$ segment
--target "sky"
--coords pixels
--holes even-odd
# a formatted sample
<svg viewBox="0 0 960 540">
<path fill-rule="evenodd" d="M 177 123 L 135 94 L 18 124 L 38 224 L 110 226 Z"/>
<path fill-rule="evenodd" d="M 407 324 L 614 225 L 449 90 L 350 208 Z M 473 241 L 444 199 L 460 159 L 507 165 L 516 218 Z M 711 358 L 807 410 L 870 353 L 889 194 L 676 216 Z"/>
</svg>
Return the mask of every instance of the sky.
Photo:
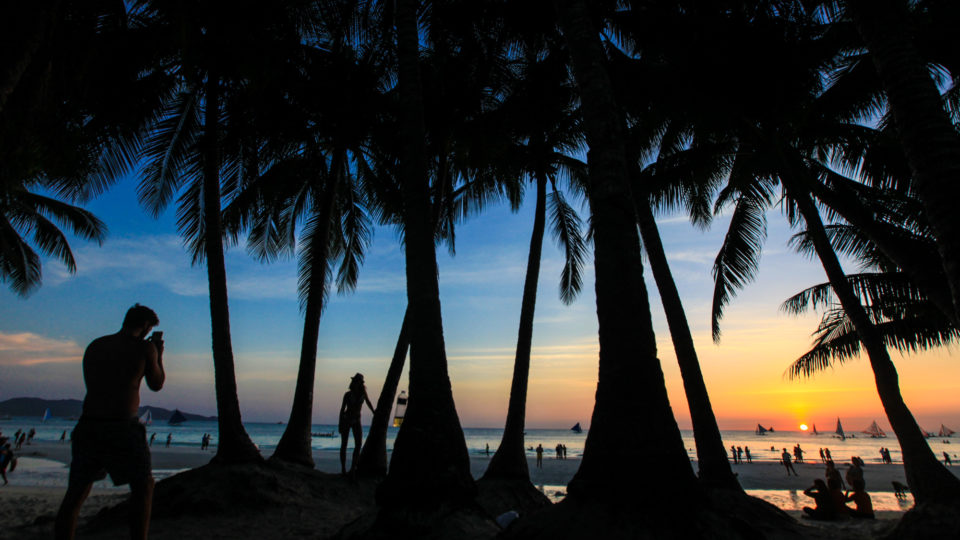
<svg viewBox="0 0 960 540">
<path fill-rule="evenodd" d="M 87 205 L 111 230 L 103 246 L 73 240 L 78 272 L 71 274 L 58 262 L 45 260 L 43 286 L 26 299 L 0 288 L 0 401 L 15 397 L 82 398 L 84 391 L 80 363 L 84 348 L 93 338 L 118 331 L 125 311 L 137 301 L 157 311 L 164 334 L 167 383 L 159 394 L 142 387 L 141 404 L 216 415 L 205 268 L 192 266 L 176 230 L 173 209 L 154 221 L 137 204 L 133 177 Z M 728 223 L 721 216 L 707 232 L 693 227 L 682 215 L 659 218 L 660 231 L 687 313 L 720 429 L 753 429 L 757 423 L 793 431 L 802 423 L 817 424 L 821 432 L 841 418 L 848 430 L 865 428 L 873 420 L 888 429 L 867 359 L 854 360 L 805 380 L 789 380 L 783 375 L 792 361 L 808 350 L 819 315 L 790 316 L 778 310 L 782 300 L 825 279 L 820 265 L 793 252 L 786 243 L 791 233 L 779 212 L 773 209 L 759 275 L 725 310 L 720 344 L 711 341 L 709 317 L 713 287 L 710 270 Z M 502 427 L 506 414 L 534 201 L 532 196 L 516 214 L 503 203 L 458 226 L 456 256 L 438 247 L 439 277 L 449 370 L 458 413 L 464 427 Z M 294 259 L 263 265 L 237 246 L 226 252 L 231 324 L 241 409 L 245 421 L 286 422 L 294 390 L 302 329 Z M 379 394 L 402 321 L 405 304 L 404 254 L 393 229 L 377 228 L 354 294 L 331 295 L 321 323 L 314 397 L 314 423 L 335 423 L 341 398 L 353 373 L 363 372 L 372 401 Z M 571 306 L 562 305 L 557 294 L 563 257 L 550 236 L 545 239 L 537 302 L 527 409 L 528 428 L 566 428 L 577 422 L 589 426 L 598 373 L 598 348 L 592 264 L 586 265 L 583 292 Z M 960 364 L 953 348 L 902 357 L 894 353 L 904 398 L 923 428 L 935 431 L 942 424 L 960 427 Z M 646 273 L 659 352 L 674 413 L 682 430 L 691 426 L 676 361 L 649 267 Z M 400 387 L 406 389 L 406 369 Z"/>
</svg>

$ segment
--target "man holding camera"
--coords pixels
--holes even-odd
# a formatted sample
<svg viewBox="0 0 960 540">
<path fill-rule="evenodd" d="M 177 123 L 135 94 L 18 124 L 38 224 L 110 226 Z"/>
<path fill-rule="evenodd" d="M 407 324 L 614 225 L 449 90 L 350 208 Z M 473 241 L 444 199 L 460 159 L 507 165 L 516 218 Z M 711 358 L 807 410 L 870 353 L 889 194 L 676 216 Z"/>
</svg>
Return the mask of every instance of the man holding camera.
<svg viewBox="0 0 960 540">
<path fill-rule="evenodd" d="M 128 310 L 119 333 L 101 337 L 90 343 L 83 356 L 82 369 L 87 392 L 83 404 L 82 415 L 73 432 L 69 484 L 57 516 L 55 527 L 55 538 L 73 538 L 81 505 L 88 495 L 93 483 L 109 474 L 115 485 L 131 484 L 130 522 L 131 538 L 146 538 L 149 525 L 154 482 L 151 471 L 151 461 L 144 428 L 138 421 L 140 380 L 144 379 L 151 390 L 160 391 L 166 378 L 162 363 L 163 342 L 161 332 L 156 332 L 147 340 L 147 335 L 159 322 L 156 314 L 149 308 L 137 304 Z"/>
</svg>

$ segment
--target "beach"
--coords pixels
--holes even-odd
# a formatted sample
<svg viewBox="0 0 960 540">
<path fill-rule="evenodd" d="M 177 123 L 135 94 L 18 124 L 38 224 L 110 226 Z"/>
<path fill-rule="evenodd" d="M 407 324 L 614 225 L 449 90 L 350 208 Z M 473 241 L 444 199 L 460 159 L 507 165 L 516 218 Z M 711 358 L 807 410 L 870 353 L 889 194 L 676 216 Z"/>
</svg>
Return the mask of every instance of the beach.
<svg viewBox="0 0 960 540">
<path fill-rule="evenodd" d="M 19 452 L 19 465 L 16 471 L 7 475 L 11 484 L 0 488 L 0 524 L 0 538 L 7 538 L 13 528 L 34 524 L 50 524 L 65 490 L 71 446 L 66 442 L 36 441 Z M 817 478 L 823 478 L 824 466 L 817 457 L 816 461 L 794 464 L 799 476 L 787 475 L 782 465 L 772 460 L 733 465 L 742 486 L 750 494 L 772 503 L 799 519 L 803 507 L 812 503 L 802 492 Z M 906 483 L 902 464 L 887 465 L 870 463 L 864 468 L 864 477 L 879 519 L 867 524 L 844 525 L 859 530 L 877 528 L 885 530 L 913 505 L 912 497 L 895 498 L 891 482 Z M 166 446 L 155 443 L 151 449 L 155 478 L 162 480 L 180 472 L 205 465 L 213 457 L 215 449 L 201 451 L 199 446 Z M 544 458 L 542 467 L 536 467 L 535 458 L 529 459 L 531 481 L 555 503 L 565 495 L 565 487 L 580 465 L 580 457 L 559 460 L 552 456 Z M 124 500 L 128 492 L 126 487 L 113 487 L 108 480 L 97 483 L 81 515 L 88 518 L 104 507 L 112 506 Z M 314 451 L 317 471 L 336 475 L 340 469 L 338 452 L 329 450 Z M 482 475 L 490 458 L 485 452 L 471 454 L 471 468 L 475 477 Z M 842 463 L 838 465 L 842 473 L 846 467 Z M 639 466 L 633 462 L 623 466 Z"/>
</svg>

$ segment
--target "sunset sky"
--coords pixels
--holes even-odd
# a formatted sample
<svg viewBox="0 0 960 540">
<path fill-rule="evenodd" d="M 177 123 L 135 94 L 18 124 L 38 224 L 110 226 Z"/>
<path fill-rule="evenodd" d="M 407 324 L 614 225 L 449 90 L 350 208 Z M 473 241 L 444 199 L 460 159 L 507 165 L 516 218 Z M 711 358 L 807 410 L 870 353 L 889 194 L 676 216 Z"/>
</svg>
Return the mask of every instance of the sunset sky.
<svg viewBox="0 0 960 540">
<path fill-rule="evenodd" d="M 157 395 L 144 388 L 141 403 L 215 415 L 205 268 L 192 266 L 176 232 L 172 210 L 155 221 L 137 206 L 134 181 L 126 181 L 87 206 L 106 222 L 111 232 L 103 247 L 74 241 L 79 271 L 70 276 L 59 263 L 45 262 L 43 287 L 26 299 L 0 288 L 0 401 L 14 397 L 83 398 L 83 386 L 79 362 L 87 342 L 118 329 L 126 308 L 138 301 L 157 310 L 166 342 L 167 384 Z M 708 388 L 721 429 L 751 429 L 758 423 L 794 431 L 802 421 L 830 431 L 839 415 L 849 431 L 865 428 L 873 419 L 888 428 L 865 357 L 803 381 L 788 381 L 783 374 L 791 361 L 807 350 L 819 316 L 792 317 L 779 312 L 780 302 L 801 289 L 824 280 L 820 266 L 792 252 L 786 243 L 790 233 L 779 213 L 773 211 L 759 279 L 736 298 L 725 314 L 722 343 L 715 345 L 710 338 L 711 266 L 727 224 L 720 218 L 708 232 L 695 229 L 682 217 L 661 218 L 661 232 L 695 337 Z M 516 215 L 505 204 L 490 208 L 483 216 L 459 225 L 456 257 L 438 248 L 444 327 L 453 390 L 462 424 L 467 427 L 502 427 L 506 411 L 532 216 L 532 200 Z M 293 393 L 302 327 L 296 292 L 296 264 L 293 260 L 264 266 L 247 255 L 241 245 L 228 251 L 227 264 L 233 338 L 242 411 L 247 421 L 286 421 Z M 350 375 L 362 371 L 373 400 L 379 392 L 405 309 L 403 255 L 394 230 L 378 228 L 354 295 L 332 296 L 321 323 L 314 414 L 315 423 L 333 423 Z M 571 306 L 563 306 L 557 295 L 562 258 L 551 238 L 546 238 L 535 322 L 527 421 L 529 428 L 568 427 L 577 421 L 589 425 L 597 374 L 597 340 L 592 265 L 586 269 L 583 295 Z M 905 398 L 923 428 L 960 427 L 960 363 L 954 350 L 895 357 Z M 674 411 L 682 429 L 690 427 L 681 381 L 652 277 L 647 273 L 660 354 Z"/>
</svg>

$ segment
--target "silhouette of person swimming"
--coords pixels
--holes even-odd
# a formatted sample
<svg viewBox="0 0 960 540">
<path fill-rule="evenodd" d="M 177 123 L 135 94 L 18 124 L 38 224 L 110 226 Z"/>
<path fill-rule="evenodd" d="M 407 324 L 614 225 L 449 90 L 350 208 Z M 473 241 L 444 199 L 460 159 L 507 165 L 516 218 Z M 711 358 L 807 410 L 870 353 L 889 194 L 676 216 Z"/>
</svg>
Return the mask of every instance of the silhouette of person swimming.
<svg viewBox="0 0 960 540">
<path fill-rule="evenodd" d="M 368 397 L 364 382 L 364 376 L 360 373 L 356 373 L 351 379 L 348 391 L 344 395 L 339 415 L 338 429 L 341 436 L 340 461 L 342 474 L 346 474 L 346 451 L 348 443 L 348 436 L 352 430 L 354 438 L 354 447 L 350 470 L 351 474 L 356 468 L 362 445 L 362 426 L 361 422 L 362 408 L 365 402 L 373 413 L 374 409 Z"/>
</svg>

